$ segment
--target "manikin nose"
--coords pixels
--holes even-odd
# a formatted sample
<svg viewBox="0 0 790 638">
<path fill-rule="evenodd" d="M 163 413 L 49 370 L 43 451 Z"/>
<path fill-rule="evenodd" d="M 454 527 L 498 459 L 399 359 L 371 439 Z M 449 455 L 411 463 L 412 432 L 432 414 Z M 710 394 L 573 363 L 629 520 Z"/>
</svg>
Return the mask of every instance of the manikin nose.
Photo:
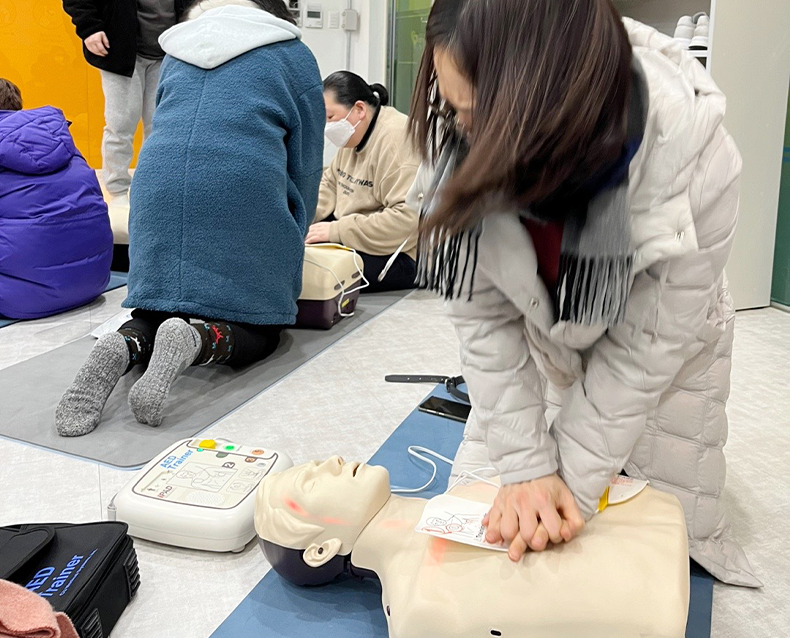
<svg viewBox="0 0 790 638">
<path fill-rule="evenodd" d="M 340 456 L 333 456 L 324 463 L 322 465 L 322 469 L 325 469 L 334 475 L 340 475 L 340 474 L 345 463 Z"/>
</svg>

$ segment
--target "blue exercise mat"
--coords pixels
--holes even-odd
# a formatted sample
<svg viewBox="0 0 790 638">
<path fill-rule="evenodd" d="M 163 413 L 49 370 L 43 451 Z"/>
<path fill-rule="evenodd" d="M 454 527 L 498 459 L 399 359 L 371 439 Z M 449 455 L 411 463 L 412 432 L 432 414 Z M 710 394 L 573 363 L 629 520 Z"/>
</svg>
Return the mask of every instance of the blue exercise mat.
<svg viewBox="0 0 790 638">
<path fill-rule="evenodd" d="M 213 634 L 210 638 L 265 638 L 287 636 L 291 638 L 359 638 L 387 638 L 387 625 L 381 606 L 380 588 L 375 581 L 344 580 L 326 587 L 300 588 L 290 585 L 271 570 L 257 585 Z M 409 445 L 421 445 L 453 459 L 462 438 L 463 424 L 415 410 L 393 433 L 370 460 L 370 464 L 381 465 L 389 469 L 392 485 L 404 487 L 419 486 L 431 477 L 427 466 L 414 460 L 406 451 Z M 692 562 L 690 606 L 686 638 L 710 638 L 713 578 Z M 440 461 L 436 479 L 430 488 L 418 496 L 429 498 L 443 492 L 449 479 L 450 467 Z M 451 398 L 441 386 L 431 394 L 445 398 Z"/>
<path fill-rule="evenodd" d="M 691 560 L 690 567 L 690 598 L 689 613 L 686 630 L 686 638 L 710 638 L 714 582 L 714 578 L 695 562 Z"/>
<path fill-rule="evenodd" d="M 121 287 L 127 285 L 128 275 L 127 273 L 118 272 L 112 271 L 110 277 L 110 279 L 105 290 L 105 292 L 113 290 Z M 0 329 L 21 321 L 25 321 L 27 320 L 15 319 L 5 319 L 0 316 Z"/>
</svg>

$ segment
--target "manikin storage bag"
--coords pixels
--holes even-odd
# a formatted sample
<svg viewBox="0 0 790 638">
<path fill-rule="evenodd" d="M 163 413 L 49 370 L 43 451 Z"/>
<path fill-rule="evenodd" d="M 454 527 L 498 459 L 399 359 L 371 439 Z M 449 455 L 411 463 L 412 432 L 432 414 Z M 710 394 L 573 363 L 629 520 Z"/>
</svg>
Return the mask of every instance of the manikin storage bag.
<svg viewBox="0 0 790 638">
<path fill-rule="evenodd" d="M 107 636 L 138 589 L 140 581 L 136 554 L 125 523 L 117 522 L 98 522 L 83 524 L 35 524 L 0 527 L 0 578 L 11 581 L 37 593 L 48 601 L 56 611 L 64 612 L 72 621 L 81 638 L 102 638 Z"/>
</svg>

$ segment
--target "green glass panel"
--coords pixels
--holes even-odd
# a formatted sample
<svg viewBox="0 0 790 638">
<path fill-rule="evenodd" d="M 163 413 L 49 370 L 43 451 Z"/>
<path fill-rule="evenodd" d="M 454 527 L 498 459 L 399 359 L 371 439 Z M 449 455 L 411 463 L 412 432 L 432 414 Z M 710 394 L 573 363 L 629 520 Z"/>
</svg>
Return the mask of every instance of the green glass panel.
<svg viewBox="0 0 790 638">
<path fill-rule="evenodd" d="M 404 113 L 408 113 L 412 93 L 421 58 L 425 45 L 425 27 L 431 4 L 431 0 L 397 0 L 395 6 L 394 19 L 394 27 L 393 58 L 390 62 L 392 70 L 392 84 L 393 106 Z"/>
<path fill-rule="evenodd" d="M 776 244 L 773 273 L 772 288 L 772 300 L 783 305 L 790 306 L 790 96 L 788 102 L 788 110 L 784 144 L 781 185 L 777 225 Z"/>
</svg>

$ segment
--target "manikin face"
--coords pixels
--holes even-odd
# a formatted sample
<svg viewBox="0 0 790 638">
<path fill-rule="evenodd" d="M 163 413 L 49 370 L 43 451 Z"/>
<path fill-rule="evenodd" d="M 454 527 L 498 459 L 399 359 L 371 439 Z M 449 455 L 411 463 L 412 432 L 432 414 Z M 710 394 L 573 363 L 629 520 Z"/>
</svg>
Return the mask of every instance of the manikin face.
<svg viewBox="0 0 790 638">
<path fill-rule="evenodd" d="M 308 558 L 315 555 L 317 566 L 338 554 L 349 555 L 358 536 L 390 497 L 389 474 L 383 467 L 347 462 L 336 456 L 322 463 L 310 462 L 271 476 L 264 480 L 257 495 L 256 514 L 256 529 L 260 537 L 282 546 L 297 549 L 305 549 L 305 562 L 312 564 Z"/>
<path fill-rule="evenodd" d="M 337 532 L 341 534 L 350 529 L 355 530 L 355 537 L 381 507 L 386 500 L 381 498 L 383 494 L 388 498 L 390 493 L 388 472 L 381 466 L 370 466 L 360 463 L 347 463 L 336 455 L 323 463 L 314 462 L 303 465 L 288 488 L 291 492 L 291 498 L 298 503 L 307 514 L 309 522 L 315 522 L 315 517 L 319 518 L 326 528 L 338 527 Z"/>
<path fill-rule="evenodd" d="M 456 113 L 458 124 L 470 131 L 473 124 L 472 118 L 474 106 L 474 90 L 471 83 L 460 70 L 453 55 L 443 48 L 437 48 L 434 52 L 434 66 L 438 82 L 439 91 L 442 98 Z"/>
</svg>

